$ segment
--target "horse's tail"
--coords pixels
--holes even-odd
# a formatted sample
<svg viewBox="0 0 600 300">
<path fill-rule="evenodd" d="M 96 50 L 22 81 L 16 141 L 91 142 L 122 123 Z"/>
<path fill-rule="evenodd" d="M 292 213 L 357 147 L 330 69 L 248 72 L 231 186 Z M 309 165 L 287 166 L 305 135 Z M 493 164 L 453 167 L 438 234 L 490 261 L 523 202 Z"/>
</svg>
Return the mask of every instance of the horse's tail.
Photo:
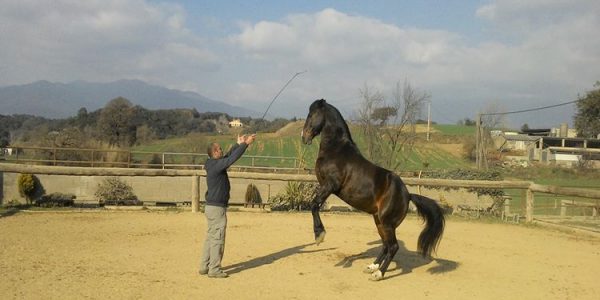
<svg viewBox="0 0 600 300">
<path fill-rule="evenodd" d="M 444 230 L 445 220 L 442 208 L 432 199 L 419 195 L 411 194 L 411 200 L 416 206 L 419 214 L 426 222 L 426 224 L 418 239 L 418 251 L 425 257 L 430 256 L 432 252 L 434 252 L 441 239 Z"/>
</svg>

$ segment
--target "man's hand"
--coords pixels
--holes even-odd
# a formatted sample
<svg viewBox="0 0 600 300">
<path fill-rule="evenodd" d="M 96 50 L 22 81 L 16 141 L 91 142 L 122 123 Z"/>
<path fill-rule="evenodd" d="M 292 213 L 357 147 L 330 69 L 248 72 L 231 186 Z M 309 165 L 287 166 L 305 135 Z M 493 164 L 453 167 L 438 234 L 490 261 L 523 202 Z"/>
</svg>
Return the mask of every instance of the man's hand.
<svg viewBox="0 0 600 300">
<path fill-rule="evenodd" d="M 256 134 L 251 134 L 253 135 L 245 136 L 243 137 L 245 138 L 244 142 L 249 145 L 253 143 L 256 137 Z"/>
<path fill-rule="evenodd" d="M 246 135 L 241 135 L 241 137 L 238 133 L 237 140 L 237 144 L 241 144 L 241 143 L 245 142 L 246 138 Z"/>
</svg>

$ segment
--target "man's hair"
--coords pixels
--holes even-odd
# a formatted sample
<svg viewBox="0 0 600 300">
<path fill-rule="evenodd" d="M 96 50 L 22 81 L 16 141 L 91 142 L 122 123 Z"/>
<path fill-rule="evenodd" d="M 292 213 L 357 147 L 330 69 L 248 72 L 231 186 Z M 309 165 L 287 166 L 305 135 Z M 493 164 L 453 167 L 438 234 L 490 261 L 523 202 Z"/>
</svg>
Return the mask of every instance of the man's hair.
<svg viewBox="0 0 600 300">
<path fill-rule="evenodd" d="M 213 156 L 213 152 L 214 146 L 216 143 L 213 142 L 209 144 L 207 148 L 207 153 L 210 158 L 214 157 Z"/>
</svg>

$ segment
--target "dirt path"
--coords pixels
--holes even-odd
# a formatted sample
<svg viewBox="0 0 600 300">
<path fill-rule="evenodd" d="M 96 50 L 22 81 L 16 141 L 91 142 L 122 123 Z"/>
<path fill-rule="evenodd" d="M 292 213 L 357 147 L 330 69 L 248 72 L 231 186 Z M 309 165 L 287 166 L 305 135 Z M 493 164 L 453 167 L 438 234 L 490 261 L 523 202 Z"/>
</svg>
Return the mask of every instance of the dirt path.
<svg viewBox="0 0 600 300">
<path fill-rule="evenodd" d="M 224 267 L 232 276 L 226 279 L 210 279 L 196 273 L 200 249 L 204 237 L 205 223 L 203 214 L 140 211 L 133 212 L 41 213 L 20 213 L 0 219 L 0 299 L 7 299 L 301 299 L 597 299 L 600 289 L 597 280 L 600 267 L 600 239 L 523 226 L 479 223 L 450 220 L 435 260 L 431 261 L 423 259 L 415 253 L 417 237 L 422 228 L 420 220 L 409 217 L 399 229 L 400 250 L 384 281 L 370 282 L 361 270 L 376 257 L 379 245 L 377 235 L 370 216 L 354 214 L 323 214 L 323 221 L 329 233 L 321 246 L 312 245 L 311 218 L 309 214 L 230 212 Z"/>
</svg>

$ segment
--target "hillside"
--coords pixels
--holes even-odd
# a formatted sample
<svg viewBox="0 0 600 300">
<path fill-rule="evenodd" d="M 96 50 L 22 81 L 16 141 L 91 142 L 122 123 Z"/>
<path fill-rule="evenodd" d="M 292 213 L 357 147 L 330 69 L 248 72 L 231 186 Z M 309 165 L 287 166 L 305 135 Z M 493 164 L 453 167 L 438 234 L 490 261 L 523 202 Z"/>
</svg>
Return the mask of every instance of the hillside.
<svg viewBox="0 0 600 300">
<path fill-rule="evenodd" d="M 109 101 L 118 97 L 126 98 L 136 105 L 151 109 L 194 108 L 200 112 L 223 112 L 233 116 L 259 116 L 260 114 L 251 110 L 234 106 L 208 98 L 197 93 L 181 91 L 148 84 L 138 80 L 120 80 L 106 83 L 95 83 L 80 81 L 69 83 L 54 83 L 46 81 L 39 81 L 30 84 L 0 87 L 0 112 L 5 115 L 16 114 L 26 114 L 52 118 L 64 118 L 74 116 L 80 108 L 85 107 L 89 112 L 103 107 Z"/>
<path fill-rule="evenodd" d="M 467 168 L 473 165 L 462 157 L 462 146 L 461 139 L 456 137 L 441 138 L 444 134 L 438 129 L 432 128 L 432 141 L 427 143 L 424 139 L 425 135 L 416 143 L 413 153 L 403 165 L 403 170 L 442 169 Z M 314 167 L 318 149 L 318 141 L 309 146 L 301 143 L 300 134 L 304 121 L 296 121 L 288 124 L 274 133 L 260 133 L 254 145 L 248 149 L 247 155 L 291 157 L 301 159 L 305 162 L 305 166 L 310 168 Z M 226 150 L 235 140 L 235 132 L 227 135 L 213 135 L 193 134 L 183 138 L 178 138 L 156 141 L 150 144 L 137 146 L 134 150 L 145 151 L 168 152 L 188 152 L 205 153 L 206 145 L 210 142 L 219 142 Z M 293 161 L 255 160 L 255 163 L 267 166 L 282 165 L 293 167 Z M 364 137 L 355 127 L 351 126 L 353 137 L 358 146 L 364 151 Z M 460 128 L 452 126 L 452 133 L 460 132 Z M 243 157 L 241 163 L 247 164 L 249 160 L 245 161 Z"/>
</svg>

